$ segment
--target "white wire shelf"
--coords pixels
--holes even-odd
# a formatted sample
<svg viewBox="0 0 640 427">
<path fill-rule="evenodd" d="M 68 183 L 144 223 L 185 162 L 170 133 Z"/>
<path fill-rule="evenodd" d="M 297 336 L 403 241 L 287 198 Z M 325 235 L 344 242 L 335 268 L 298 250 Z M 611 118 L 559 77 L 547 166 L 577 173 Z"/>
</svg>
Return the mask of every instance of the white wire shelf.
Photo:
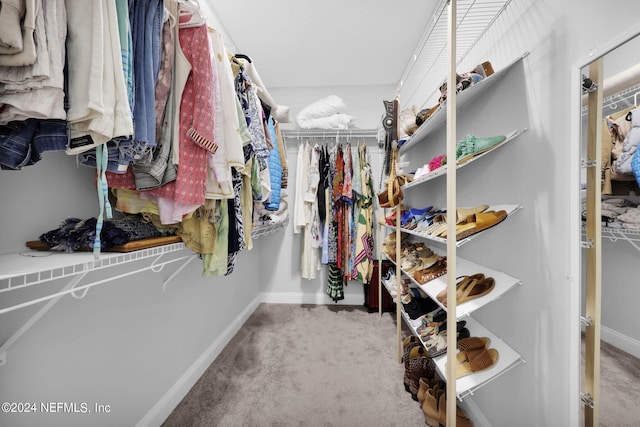
<svg viewBox="0 0 640 427">
<path fill-rule="evenodd" d="M 456 396 L 460 401 L 466 397 L 472 394 L 480 388 L 519 364 L 524 363 L 524 359 L 513 349 L 473 318 L 469 316 L 464 319 L 466 323 L 464 327 L 469 330 L 470 336 L 475 337 L 487 337 L 490 341 L 490 348 L 495 348 L 498 352 L 498 359 L 495 365 L 485 370 L 474 373 L 463 377 L 456 380 Z M 402 318 L 411 331 L 420 341 L 423 346 L 426 346 L 426 342 L 417 331 L 418 326 L 414 325 L 419 324 L 417 320 L 411 320 L 406 312 L 402 310 Z M 434 358 L 439 376 L 446 381 L 446 372 L 447 354 L 445 353 Z"/>
<path fill-rule="evenodd" d="M 348 129 L 283 129 L 282 134 L 284 138 L 289 140 L 294 139 L 303 139 L 307 138 L 312 139 L 324 139 L 328 140 L 333 139 L 335 140 L 344 139 L 348 140 L 354 138 L 372 138 L 381 139 L 381 129 L 368 129 L 350 128 Z"/>
<path fill-rule="evenodd" d="M 487 369 L 467 375 L 456 380 L 456 393 L 459 400 L 471 395 L 477 390 L 511 369 L 520 364 L 524 363 L 524 359 L 512 348 L 476 320 L 471 317 L 467 317 L 465 327 L 469 330 L 471 337 L 485 337 L 489 338 L 490 342 L 489 348 L 497 349 L 498 357 L 496 364 Z M 438 372 L 443 379 L 447 382 L 446 369 L 447 357 L 445 353 L 444 355 L 434 358 Z"/>
<path fill-rule="evenodd" d="M 90 252 L 78 252 L 70 253 L 28 250 L 19 253 L 0 255 L 0 264 L 1 268 L 0 279 L 0 293 L 11 289 L 15 289 L 62 278 L 74 276 L 81 273 L 92 271 L 130 262 L 156 257 L 160 255 L 185 249 L 184 243 L 175 243 L 126 253 L 119 253 L 101 252 L 97 258 Z"/>
<path fill-rule="evenodd" d="M 522 205 L 510 204 L 500 204 L 498 205 L 492 205 L 487 208 L 487 211 L 493 210 L 497 211 L 504 210 L 507 212 L 507 217 L 503 222 L 507 220 L 508 218 L 522 209 Z M 412 230 L 403 228 L 401 226 L 401 231 L 430 241 L 445 244 L 447 244 L 447 239 L 445 238 L 433 236 Z M 473 234 L 465 238 L 456 241 L 456 247 L 460 247 L 481 235 L 488 232 L 492 231 L 494 227 L 492 227 L 477 233 Z M 395 229 L 395 226 L 391 226 L 387 224 L 384 224 L 385 227 Z M 499 222 L 496 226 L 500 226 Z"/>
<path fill-rule="evenodd" d="M 489 150 L 476 156 L 465 162 L 456 166 L 456 170 L 462 168 L 491 153 L 495 150 L 512 141 L 523 133 L 527 131 L 527 127 L 521 130 L 515 130 L 505 135 L 506 139 Z M 446 165 L 443 166 L 402 186 L 402 189 L 405 190 L 422 184 L 440 176 L 446 175 L 447 171 Z"/>
<path fill-rule="evenodd" d="M 484 296 L 456 305 L 456 318 L 460 319 L 499 299 L 504 294 L 514 289 L 517 285 L 521 285 L 521 281 L 504 273 L 470 261 L 463 258 L 456 257 L 456 272 L 457 276 L 471 275 L 481 273 L 488 277 L 493 277 L 495 281 L 494 289 Z M 436 296 L 447 287 L 448 274 L 445 274 L 428 282 L 421 284 L 414 279 L 412 274 L 401 269 L 403 274 L 409 277 L 414 284 L 426 295 L 436 302 L 440 307 L 446 310 L 446 307 L 439 302 Z M 439 255 L 446 256 L 446 252 L 433 248 L 431 249 Z"/>
<path fill-rule="evenodd" d="M 289 222 L 288 217 L 287 220 L 280 223 L 275 224 L 263 225 L 257 225 L 253 227 L 252 234 L 252 238 L 257 239 L 281 230 L 285 228 Z"/>
<path fill-rule="evenodd" d="M 456 107 L 459 112 L 462 109 L 470 102 L 488 89 L 495 83 L 508 74 L 509 71 L 519 62 L 527 56 L 530 52 L 525 52 L 524 54 L 503 68 L 492 75 L 470 86 L 456 95 Z M 446 123 L 446 102 L 438 108 L 414 133 L 407 142 L 401 146 L 401 152 L 405 152 L 416 145 L 425 141 L 428 135 L 436 131 Z"/>
<path fill-rule="evenodd" d="M 422 105 L 438 90 L 439 84 L 447 74 L 449 65 L 447 45 L 448 41 L 447 20 L 447 0 L 441 0 L 435 10 L 432 20 L 420 39 L 396 89 L 396 93 L 405 105 Z M 469 54 L 473 48 L 492 25 L 506 9 L 512 0 L 458 0 L 456 8 L 456 63 L 460 64 Z"/>
</svg>

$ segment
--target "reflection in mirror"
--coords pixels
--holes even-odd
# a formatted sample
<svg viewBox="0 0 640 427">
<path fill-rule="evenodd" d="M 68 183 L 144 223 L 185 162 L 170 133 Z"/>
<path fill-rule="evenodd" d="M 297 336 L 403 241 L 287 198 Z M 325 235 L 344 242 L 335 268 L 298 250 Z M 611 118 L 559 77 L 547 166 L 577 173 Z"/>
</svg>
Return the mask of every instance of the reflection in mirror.
<svg viewBox="0 0 640 427">
<path fill-rule="evenodd" d="M 587 326 L 583 326 L 583 374 L 581 390 L 591 390 L 591 386 L 598 387 L 590 397 L 594 399 L 596 411 L 586 406 L 583 414 L 585 425 L 636 425 L 640 415 L 640 330 L 636 314 L 640 293 L 637 279 L 640 275 L 640 196 L 640 150 L 636 153 L 640 135 L 640 37 L 635 37 L 580 70 L 584 77 L 582 89 L 581 134 L 581 184 L 582 219 L 585 230 L 587 248 L 582 252 L 582 297 L 581 310 Z M 589 232 L 589 214 L 602 235 L 589 246 L 589 236 L 600 236 Z M 593 66 L 602 58 L 602 79 L 598 85 Z M 592 322 L 598 323 L 597 343 L 589 343 Z M 597 192 L 587 186 L 590 169 L 596 174 L 593 182 L 600 185 Z M 587 194 L 598 194 L 598 206 L 589 206 Z M 602 97 L 601 109 L 594 101 L 598 90 Z M 599 132 L 599 142 L 590 141 L 590 133 Z M 599 151 L 600 156 L 594 155 L 594 149 Z"/>
</svg>

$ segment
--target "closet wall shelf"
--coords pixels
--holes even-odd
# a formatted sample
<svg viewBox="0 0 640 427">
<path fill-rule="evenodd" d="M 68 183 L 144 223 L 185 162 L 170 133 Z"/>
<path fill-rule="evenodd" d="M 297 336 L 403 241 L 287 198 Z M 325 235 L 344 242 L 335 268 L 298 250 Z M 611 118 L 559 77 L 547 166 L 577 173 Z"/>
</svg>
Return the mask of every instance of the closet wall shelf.
<svg viewBox="0 0 640 427">
<path fill-rule="evenodd" d="M 396 88 L 396 95 L 408 105 L 416 105 L 426 101 L 438 91 L 439 84 L 437 82 L 447 75 L 451 63 L 447 55 L 449 40 L 447 7 L 449 0 L 441 0 L 436 8 L 431 22 L 424 32 L 414 51 Z M 456 46 L 455 63 L 460 64 L 467 56 L 478 42 L 499 17 L 507 8 L 512 0 L 458 0 L 456 7 Z"/>
<path fill-rule="evenodd" d="M 474 373 L 460 378 L 456 380 L 456 395 L 459 401 L 472 394 L 477 390 L 511 369 L 525 361 L 520 355 L 502 340 L 488 330 L 475 319 L 468 315 L 465 319 L 465 326 L 473 337 L 487 337 L 490 341 L 490 348 L 496 349 L 498 353 L 498 359 L 495 365 L 485 370 Z M 403 309 L 402 314 L 403 320 L 413 334 L 419 339 L 423 346 L 426 346 L 426 342 L 417 331 L 418 326 L 413 325 L 418 324 L 418 320 L 411 320 L 407 313 Z M 439 376 L 446 381 L 446 368 L 447 358 L 446 353 L 432 359 L 435 363 Z"/>
<path fill-rule="evenodd" d="M 498 299 L 503 295 L 523 283 L 518 279 L 510 276 L 504 273 L 470 261 L 457 256 L 456 263 L 456 273 L 458 277 L 468 275 L 472 275 L 478 273 L 482 273 L 487 277 L 493 277 L 495 281 L 494 289 L 484 296 L 457 305 L 456 310 L 456 317 L 459 318 L 470 315 L 477 310 Z M 446 307 L 439 302 L 436 296 L 447 287 L 447 274 L 441 276 L 423 284 L 418 283 L 411 274 L 402 269 L 402 273 L 409 277 L 414 284 L 424 293 L 446 310 Z M 433 251 L 440 255 L 445 256 L 447 252 L 434 248 Z M 389 259 L 393 264 L 395 262 Z"/>
<path fill-rule="evenodd" d="M 497 350 L 498 354 L 498 359 L 495 365 L 485 370 L 467 375 L 456 380 L 456 393 L 459 400 L 471 395 L 477 390 L 511 369 L 525 361 L 519 354 L 502 340 L 492 333 L 477 321 L 471 317 L 465 317 L 466 327 L 472 336 L 481 337 L 486 337 L 490 339 L 490 343 L 489 347 Z M 445 354 L 434 359 L 436 366 L 441 377 L 446 381 L 446 367 L 447 359 Z"/>
<path fill-rule="evenodd" d="M 490 205 L 487 210 L 505 210 L 507 213 L 507 217 L 503 222 L 522 209 L 522 205 L 508 204 L 502 204 L 498 205 Z M 418 232 L 409 229 L 401 228 L 402 232 L 409 234 L 434 242 L 445 244 L 447 243 L 447 238 L 436 237 Z M 491 228 L 457 241 L 455 246 L 459 247 L 469 242 L 479 236 L 492 231 L 492 228 Z M 385 227 L 395 230 L 395 226 L 391 226 L 387 224 L 384 224 Z M 500 223 L 495 226 L 499 227 Z"/>
<path fill-rule="evenodd" d="M 637 244 L 640 243 L 640 229 L 614 228 L 603 226 L 601 228 L 601 234 L 603 239 L 605 238 L 614 243 L 619 240 L 623 240 L 627 242 L 640 252 L 640 245 Z M 586 227 L 584 223 L 582 225 L 582 236 L 586 238 Z"/>
<path fill-rule="evenodd" d="M 267 225 L 257 225 L 253 227 L 252 234 L 252 238 L 255 239 L 271 234 L 280 230 L 286 227 L 289 222 L 288 218 L 287 220 L 280 223 Z"/>
<path fill-rule="evenodd" d="M 126 253 L 112 253 L 102 252 L 97 259 L 91 252 L 64 253 L 35 251 L 29 250 L 21 253 L 0 255 L 0 295 L 7 292 L 15 291 L 51 281 L 80 275 L 105 268 L 112 267 L 147 259 L 155 258 L 149 266 L 129 271 L 126 275 L 134 274 L 140 271 L 148 269 L 158 272 L 168 263 L 184 260 L 194 255 L 185 256 L 161 261 L 163 255 L 185 249 L 184 243 L 175 243 Z M 9 307 L 0 307 L 0 315 L 5 313 L 54 298 L 59 295 L 54 294 L 31 300 Z M 93 286 L 93 283 L 70 289 L 67 294 Z M 113 280 L 118 277 L 112 277 L 108 280 Z"/>
<path fill-rule="evenodd" d="M 381 137 L 380 133 L 380 129 L 368 129 L 350 128 L 348 129 L 282 129 L 282 134 L 285 139 L 303 139 L 307 138 L 314 139 L 337 139 L 344 138 L 348 140 L 351 138 L 374 138 L 378 139 Z"/>
<path fill-rule="evenodd" d="M 484 79 L 462 91 L 457 94 L 456 101 L 457 110 L 460 110 L 502 78 L 519 62 L 529 54 L 528 51 L 514 61 L 492 75 Z M 446 103 L 438 108 L 413 134 L 408 141 L 403 144 L 401 148 L 401 152 L 405 152 L 416 145 L 423 142 L 429 135 L 437 130 L 446 123 Z"/>
<path fill-rule="evenodd" d="M 465 162 L 456 166 L 456 170 L 471 164 L 481 158 L 492 153 L 497 149 L 510 142 L 515 139 L 523 133 L 527 131 L 527 127 L 521 130 L 515 130 L 505 135 L 506 139 L 489 150 L 476 156 Z M 443 166 L 429 173 L 402 186 L 402 189 L 405 190 L 425 183 L 438 177 L 446 175 L 447 168 L 445 164 Z"/>
</svg>

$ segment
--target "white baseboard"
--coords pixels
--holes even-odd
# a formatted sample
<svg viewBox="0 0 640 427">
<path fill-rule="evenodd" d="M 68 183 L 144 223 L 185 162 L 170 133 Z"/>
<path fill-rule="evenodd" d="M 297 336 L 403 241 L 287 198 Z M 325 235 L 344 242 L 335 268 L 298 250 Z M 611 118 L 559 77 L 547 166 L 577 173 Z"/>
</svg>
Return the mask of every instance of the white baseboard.
<svg viewBox="0 0 640 427">
<path fill-rule="evenodd" d="M 640 341 L 622 334 L 612 329 L 602 326 L 601 329 L 601 339 L 607 343 L 624 351 L 640 359 Z"/>
<path fill-rule="evenodd" d="M 156 426 L 160 426 L 166 419 L 221 352 L 262 301 L 259 294 L 231 323 L 215 340 L 192 365 L 136 425 L 137 427 Z"/>
<path fill-rule="evenodd" d="M 325 293 L 319 293 L 313 294 L 298 292 L 263 292 L 261 302 L 266 303 L 293 304 L 337 305 L 364 305 L 364 297 L 362 293 L 352 294 L 345 293 L 344 298 L 336 303 Z"/>
</svg>

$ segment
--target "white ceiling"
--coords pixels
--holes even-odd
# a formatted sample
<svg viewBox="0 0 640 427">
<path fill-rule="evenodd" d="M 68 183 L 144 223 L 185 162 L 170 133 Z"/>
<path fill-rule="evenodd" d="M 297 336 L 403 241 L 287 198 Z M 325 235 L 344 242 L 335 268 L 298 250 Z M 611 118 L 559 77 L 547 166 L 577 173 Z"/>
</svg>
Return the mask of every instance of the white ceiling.
<svg viewBox="0 0 640 427">
<path fill-rule="evenodd" d="M 225 41 L 235 48 L 235 53 L 245 54 L 252 58 L 265 85 L 270 88 L 305 87 L 312 86 L 397 85 L 439 1 L 433 0 L 331 0 L 320 1 L 287 0 L 201 0 L 202 8 L 207 14 L 214 15 L 212 22 L 226 35 Z"/>
</svg>

